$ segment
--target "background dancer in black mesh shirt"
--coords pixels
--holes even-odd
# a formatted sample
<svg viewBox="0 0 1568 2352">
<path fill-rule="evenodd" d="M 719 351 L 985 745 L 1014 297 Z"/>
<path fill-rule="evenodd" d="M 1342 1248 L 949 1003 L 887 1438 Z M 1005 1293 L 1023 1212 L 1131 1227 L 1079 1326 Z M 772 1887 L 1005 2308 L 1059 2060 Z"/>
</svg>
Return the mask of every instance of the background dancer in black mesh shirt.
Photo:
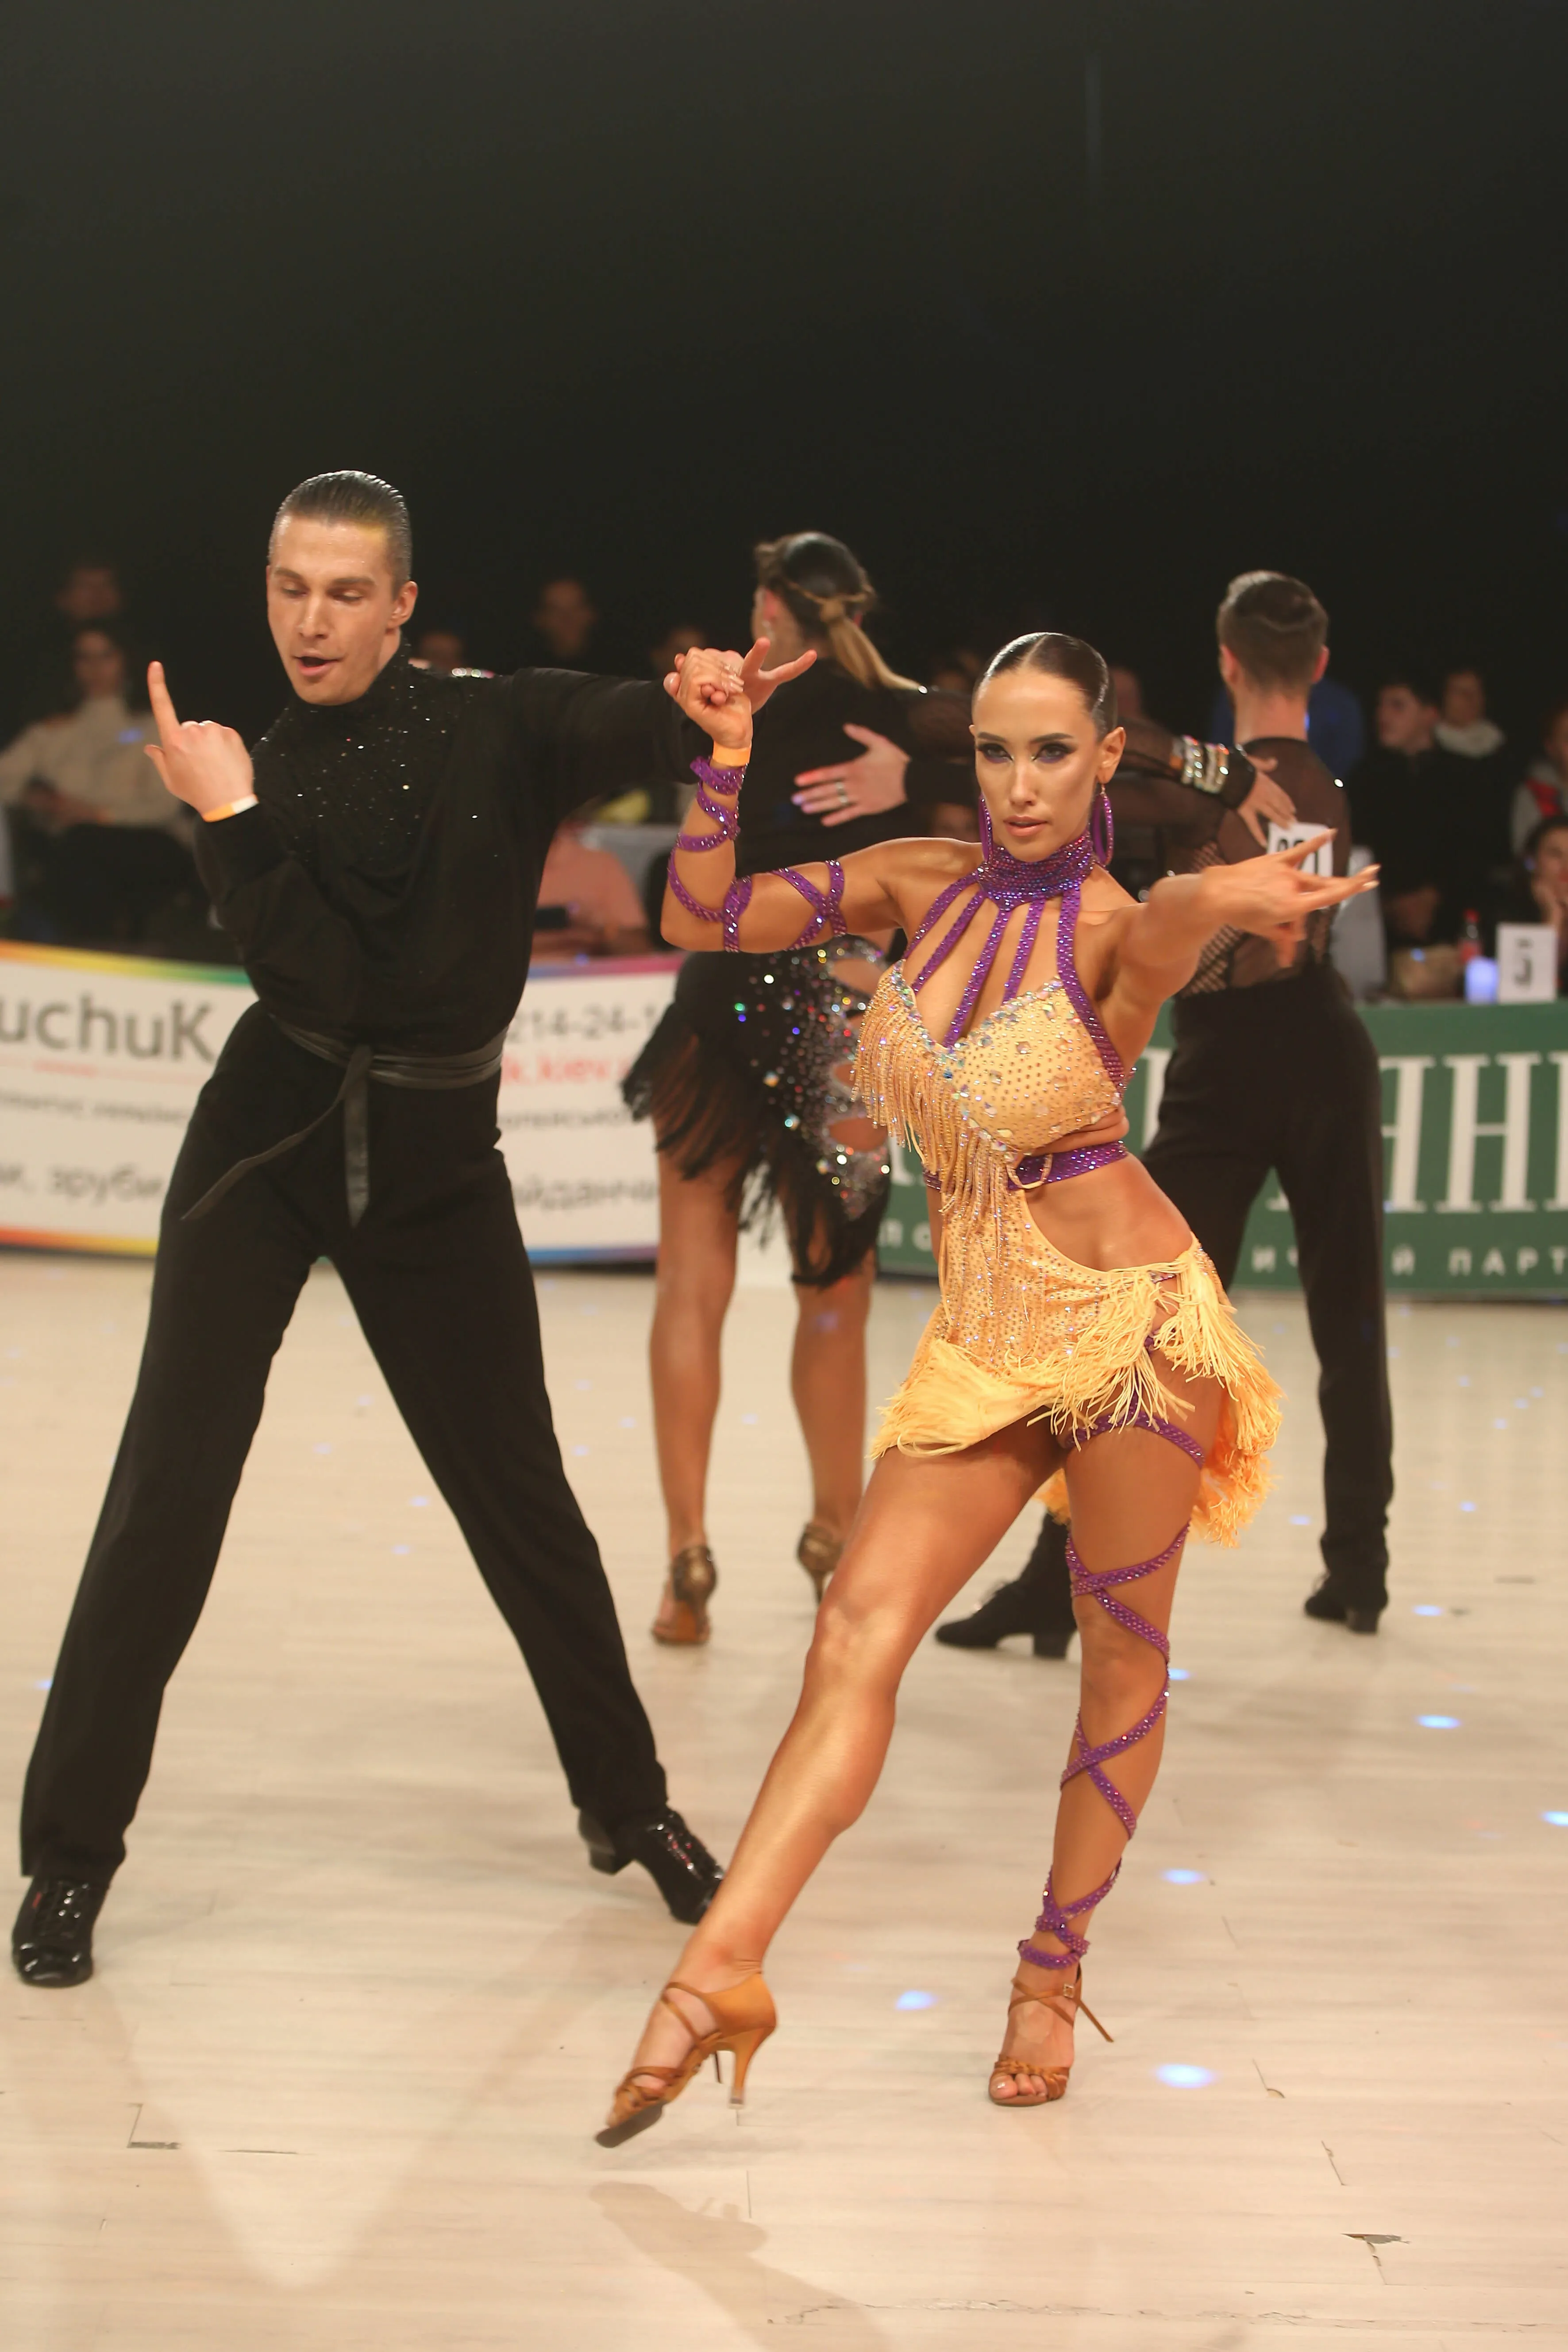
<svg viewBox="0 0 1568 2352">
<path fill-rule="evenodd" d="M 559 818 L 578 803 L 689 755 L 663 686 L 546 670 L 462 678 L 412 669 L 400 640 L 415 603 L 406 508 L 396 491 L 365 474 L 313 477 L 285 501 L 274 527 L 268 576 L 268 621 L 296 698 L 250 756 L 232 730 L 179 724 L 159 667 L 151 675 L 165 783 L 199 813 L 198 859 L 259 999 L 238 1023 L 196 1105 L 164 1205 L 143 1364 L 26 1777 L 22 1865 L 34 1880 L 13 1932 L 13 1959 L 27 1982 L 67 1986 L 90 1974 L 92 1929 L 148 1773 L 164 1686 L 196 1624 L 261 1408 L 269 1365 L 315 1257 L 333 1260 L 396 1402 L 532 1672 L 595 1868 L 645 1864 L 677 1918 L 699 1918 L 720 1876 L 712 1859 L 669 1805 L 651 1730 L 634 1687 L 597 1549 L 563 1475 L 544 1385 L 536 1304 L 495 1127 L 500 1048 L 526 979 L 540 870 Z"/>
<path fill-rule="evenodd" d="M 1238 932 L 1215 935 L 1172 1008 L 1175 1045 L 1145 1166 L 1191 1224 L 1226 1286 L 1234 1276 L 1249 1211 L 1272 1168 L 1292 1212 L 1309 1326 L 1320 1364 L 1319 1399 L 1325 1433 L 1323 1576 L 1304 1604 L 1308 1614 L 1372 1635 L 1386 1603 L 1386 1520 L 1393 1480 L 1383 1255 L 1384 1157 L 1380 1079 L 1375 1049 L 1327 954 L 1331 916 L 1310 919 L 1293 965 L 1283 969 Z M 1333 830 L 1333 872 L 1347 873 L 1351 843 L 1345 792 L 1308 745 L 1307 696 L 1327 666 L 1328 614 L 1303 582 L 1259 571 L 1233 580 L 1216 615 L 1220 670 L 1236 706 L 1237 747 L 1267 770 L 1256 800 L 1230 809 L 1250 761 L 1235 759 L 1217 795 L 1122 767 L 1110 787 L 1116 815 L 1160 830 L 1169 863 L 1179 873 L 1256 856 L 1292 835 Z M 950 1646 L 986 1647 L 1010 1633 L 1032 1633 L 1038 1654 L 1062 1656 L 1074 1624 L 1062 1528 L 1048 1518 L 1026 1570 L 969 1616 L 938 1629 Z M 1188 781 L 1219 782 L 1221 761 L 1193 765 Z"/>
</svg>

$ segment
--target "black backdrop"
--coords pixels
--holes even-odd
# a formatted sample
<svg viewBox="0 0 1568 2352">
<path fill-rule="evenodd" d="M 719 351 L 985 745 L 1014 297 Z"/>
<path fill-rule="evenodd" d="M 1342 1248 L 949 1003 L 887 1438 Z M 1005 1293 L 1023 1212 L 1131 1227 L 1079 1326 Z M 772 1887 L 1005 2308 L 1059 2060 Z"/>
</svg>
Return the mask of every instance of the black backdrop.
<svg viewBox="0 0 1568 2352">
<path fill-rule="evenodd" d="M 485 661 L 513 656 L 531 586 L 553 568 L 579 569 L 636 643 L 679 616 L 738 629 L 752 537 L 813 523 L 849 537 L 885 587 L 889 641 L 912 663 L 945 638 L 1051 620 L 1143 667 L 1163 712 L 1193 722 L 1207 705 L 1212 604 L 1231 571 L 1265 562 L 1303 572 L 1333 610 L 1338 668 L 1359 685 L 1406 653 L 1480 659 L 1517 728 L 1568 685 L 1563 76 L 1568 42 L 1562 0 L 983 0 L 965 10 L 929 0 L 620 0 L 545 8 L 530 0 L 276 0 L 245 10 L 194 0 L 57 0 L 12 26 L 0 170 L 1 626 L 18 644 L 60 558 L 89 542 L 117 552 L 190 708 L 256 725 L 278 699 L 257 593 L 266 523 L 280 492 L 310 470 L 361 463 L 409 493 L 427 616 L 457 614 Z"/>
</svg>

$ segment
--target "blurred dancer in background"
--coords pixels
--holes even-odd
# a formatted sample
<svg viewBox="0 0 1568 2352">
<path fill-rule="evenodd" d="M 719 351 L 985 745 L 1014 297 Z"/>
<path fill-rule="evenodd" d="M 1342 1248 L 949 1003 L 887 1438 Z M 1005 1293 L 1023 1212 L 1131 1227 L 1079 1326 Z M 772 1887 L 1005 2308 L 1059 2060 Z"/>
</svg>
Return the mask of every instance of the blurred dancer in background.
<svg viewBox="0 0 1568 2352">
<path fill-rule="evenodd" d="M 796 1552 L 818 1598 L 837 1562 L 862 1490 L 866 1402 L 865 1326 L 889 1180 L 886 1139 L 857 1108 L 847 1082 L 858 1022 L 881 969 L 887 935 L 835 939 L 792 952 L 687 961 L 672 1004 L 624 1083 L 635 1116 L 652 1118 L 659 1157 L 660 1241 L 650 1353 L 654 1417 L 668 1528 L 668 1568 L 653 1633 L 670 1644 L 706 1642 L 717 1572 L 705 1520 L 707 1470 L 720 1393 L 721 1333 L 735 1279 L 739 1231 L 779 1212 L 788 1239 L 798 1305 L 791 1383 L 810 1463 L 813 1503 Z M 813 652 L 815 666 L 762 716 L 740 809 L 737 855 L 742 873 L 821 859 L 918 829 L 922 808 L 967 797 L 968 698 L 931 692 L 893 672 L 860 625 L 875 597 L 863 566 L 840 540 L 807 531 L 758 546 L 752 625 L 784 664 Z M 879 747 L 864 769 L 845 739 Z"/>
</svg>

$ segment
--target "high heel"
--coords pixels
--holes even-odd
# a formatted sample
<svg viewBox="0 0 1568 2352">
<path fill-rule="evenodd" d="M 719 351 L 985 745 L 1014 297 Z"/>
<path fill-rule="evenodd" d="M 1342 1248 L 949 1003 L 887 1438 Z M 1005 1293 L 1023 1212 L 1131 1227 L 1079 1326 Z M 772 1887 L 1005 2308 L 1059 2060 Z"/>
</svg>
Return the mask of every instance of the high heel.
<svg viewBox="0 0 1568 2352">
<path fill-rule="evenodd" d="M 730 2105 L 743 2105 L 746 2080 L 754 2053 L 776 2028 L 776 2014 L 772 1997 L 760 1972 L 730 1990 L 703 1992 L 673 1979 L 665 1986 L 658 2000 L 693 2037 L 691 2046 L 679 2064 L 636 2063 L 616 2087 L 609 2123 L 595 2135 L 599 2145 L 614 2148 L 657 2122 L 664 2107 L 678 2097 L 710 2054 L 720 2081 L 719 2053 L 727 2049 L 733 2057 Z M 716 2021 L 712 2032 L 698 2034 L 689 2018 L 668 1997 L 679 1990 L 704 2006 Z"/>
<path fill-rule="evenodd" d="M 655 1639 L 668 1645 L 700 1645 L 707 1643 L 711 1633 L 707 1605 L 718 1580 L 716 1563 L 706 1543 L 694 1543 L 684 1548 L 670 1561 L 659 1611 L 651 1629 Z"/>
<path fill-rule="evenodd" d="M 809 1521 L 803 1530 L 797 1545 L 796 1559 L 813 1582 L 816 1602 L 820 1604 L 826 1586 L 838 1565 L 844 1548 L 843 1541 L 816 1521 Z"/>
<path fill-rule="evenodd" d="M 989 2095 L 993 2103 L 1004 2107 L 1030 2107 L 1061 2099 L 1067 2091 L 1070 2067 L 1051 2067 L 1008 2054 L 1004 2050 L 991 2070 Z M 1029 2001 L 1047 2008 L 1072 2027 L 1080 2010 L 1108 2042 L 1114 2040 L 1082 1999 L 1080 1965 L 1070 1980 L 1055 1992 L 1040 1993 L 1025 1985 L 1017 1975 L 1013 1980 L 1014 1997 L 1008 2007 L 1009 2027 L 1016 2011 Z M 1006 2098 L 998 2098 L 995 2084 L 1000 2075 L 1016 2082 L 1020 2077 L 1036 2076 L 1047 2085 L 1043 2093 L 1017 2093 Z"/>
</svg>

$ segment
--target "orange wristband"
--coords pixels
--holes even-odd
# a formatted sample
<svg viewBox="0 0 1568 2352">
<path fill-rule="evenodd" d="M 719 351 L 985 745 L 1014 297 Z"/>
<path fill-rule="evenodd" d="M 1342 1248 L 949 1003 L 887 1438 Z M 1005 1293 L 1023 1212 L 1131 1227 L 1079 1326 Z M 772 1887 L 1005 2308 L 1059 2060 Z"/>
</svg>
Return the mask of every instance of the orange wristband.
<svg viewBox="0 0 1568 2352">
<path fill-rule="evenodd" d="M 214 809 L 202 812 L 203 821 L 206 823 L 216 823 L 259 804 L 257 796 L 253 793 L 239 798 Z"/>
</svg>

